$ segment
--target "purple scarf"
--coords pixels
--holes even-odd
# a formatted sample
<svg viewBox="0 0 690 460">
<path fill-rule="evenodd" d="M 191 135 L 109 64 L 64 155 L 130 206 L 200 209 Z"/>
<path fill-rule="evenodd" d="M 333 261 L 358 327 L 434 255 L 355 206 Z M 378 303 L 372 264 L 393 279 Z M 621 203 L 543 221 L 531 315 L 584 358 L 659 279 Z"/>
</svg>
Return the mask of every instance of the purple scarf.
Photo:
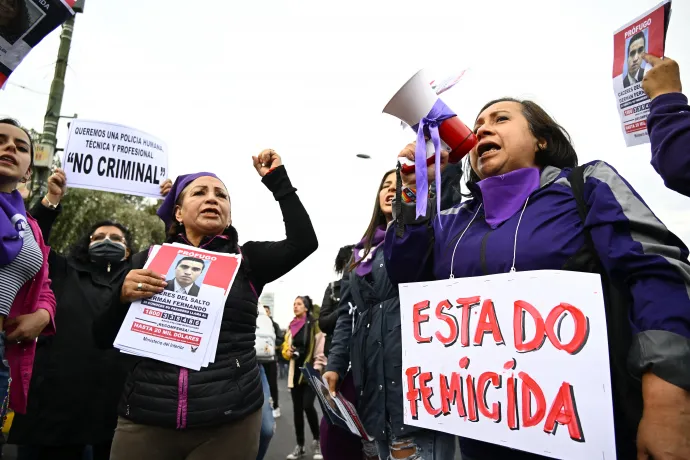
<svg viewBox="0 0 690 460">
<path fill-rule="evenodd" d="M 384 226 L 381 226 L 376 229 L 373 237 L 371 250 L 364 260 L 360 263 L 359 263 L 364 255 L 364 250 L 366 242 L 365 237 L 354 247 L 354 258 L 355 262 L 360 264 L 356 268 L 355 273 L 359 276 L 363 276 L 367 275 L 371 272 L 376 251 L 384 240 L 386 231 Z"/>
<path fill-rule="evenodd" d="M 494 229 L 517 213 L 525 203 L 530 194 L 540 187 L 540 171 L 536 168 L 522 168 L 505 174 L 484 179 L 478 182 L 482 195 L 487 224 Z"/>
<path fill-rule="evenodd" d="M 294 340 L 294 338 L 299 332 L 306 323 L 307 315 L 305 314 L 302 318 L 294 317 L 289 326 L 290 332 Z"/>
<path fill-rule="evenodd" d="M 26 212 L 23 200 L 19 191 L 15 190 L 10 193 L 0 193 L 0 265 L 6 265 L 12 262 L 22 249 L 23 241 L 19 231 L 22 225 L 26 225 Z"/>
</svg>

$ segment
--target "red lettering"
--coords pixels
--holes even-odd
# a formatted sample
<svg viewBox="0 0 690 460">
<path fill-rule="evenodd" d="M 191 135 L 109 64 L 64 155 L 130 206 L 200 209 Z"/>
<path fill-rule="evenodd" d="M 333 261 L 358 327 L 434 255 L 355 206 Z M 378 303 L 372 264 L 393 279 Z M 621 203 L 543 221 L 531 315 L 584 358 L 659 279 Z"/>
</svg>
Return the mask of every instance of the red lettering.
<svg viewBox="0 0 690 460">
<path fill-rule="evenodd" d="M 447 377 L 443 374 L 439 375 L 440 396 L 441 402 L 441 410 L 444 415 L 449 415 L 451 412 L 451 405 L 456 405 L 458 409 L 458 415 L 461 417 L 466 417 L 466 412 L 463 397 L 462 383 L 463 383 L 461 376 L 454 371 L 451 375 L 449 384 Z"/>
<path fill-rule="evenodd" d="M 535 426 L 540 423 L 544 416 L 546 408 L 546 401 L 542 390 L 536 381 L 534 381 L 526 372 L 519 372 L 518 375 L 522 381 L 521 390 L 521 401 L 522 411 L 523 427 L 530 427 Z M 533 395 L 536 402 L 536 410 L 532 413 L 532 397 Z"/>
<path fill-rule="evenodd" d="M 406 397 L 410 405 L 410 410 L 412 419 L 417 420 L 418 418 L 418 402 L 420 399 L 420 390 L 415 387 L 416 377 L 421 373 L 421 369 L 418 365 L 417 367 L 411 367 L 407 368 L 405 372 L 407 377 L 408 390 L 406 394 Z"/>
<path fill-rule="evenodd" d="M 508 378 L 507 385 L 507 399 L 508 421 L 508 425 L 509 429 L 514 430 L 519 430 L 519 419 L 517 403 L 517 380 L 512 373 L 510 378 Z"/>
<path fill-rule="evenodd" d="M 465 347 L 469 347 L 469 337 L 470 315 L 472 308 L 480 303 L 480 296 L 473 296 L 475 297 L 461 298 L 456 299 L 456 301 L 459 305 L 457 306 L 462 310 L 461 329 L 461 346 Z"/>
<path fill-rule="evenodd" d="M 472 422 L 477 422 L 478 420 L 477 404 L 476 395 L 475 384 L 474 380 L 470 374 L 466 378 L 467 401 L 468 405 L 468 419 Z"/>
<path fill-rule="evenodd" d="M 425 372 L 420 375 L 419 379 L 423 405 L 427 413 L 435 417 L 440 416 L 442 412 L 441 409 L 434 409 L 431 403 L 430 399 L 433 395 L 433 389 L 426 384 L 433 379 L 432 372 Z"/>
<path fill-rule="evenodd" d="M 563 350 L 572 355 L 579 353 L 584 347 L 587 341 L 589 333 L 589 320 L 580 309 L 572 305 L 565 303 L 561 303 L 550 312 L 546 320 L 546 332 L 554 347 L 560 350 Z M 560 337 L 560 325 L 567 313 L 571 315 L 575 324 L 575 332 L 571 341 L 567 344 L 562 344 Z M 558 321 L 558 326 L 555 325 Z"/>
<path fill-rule="evenodd" d="M 567 382 L 563 382 L 547 416 L 544 426 L 544 432 L 551 434 L 555 434 L 557 428 L 557 424 L 567 425 L 571 439 L 578 442 L 584 442 L 585 440 L 576 406 L 574 394 L 572 385 L 568 384 Z"/>
<path fill-rule="evenodd" d="M 496 389 L 502 388 L 502 378 L 496 372 L 483 372 L 480 376 L 477 382 L 477 390 L 482 392 L 482 396 L 477 398 L 479 411 L 487 418 L 499 424 L 501 420 L 501 406 L 500 402 L 493 402 L 490 409 L 487 407 L 486 394 L 488 390 L 489 381 Z"/>
<path fill-rule="evenodd" d="M 536 308 L 527 302 L 519 300 L 514 302 L 514 314 L 513 321 L 514 341 L 516 350 L 521 353 L 525 353 L 537 350 L 541 348 L 546 338 L 544 320 Z M 527 312 L 534 320 L 536 327 L 536 331 L 533 339 L 525 343 L 525 318 Z"/>
<path fill-rule="evenodd" d="M 444 336 L 438 330 L 435 334 L 438 340 L 446 347 L 453 345 L 457 341 L 459 333 L 459 326 L 456 318 L 452 315 L 443 312 L 444 309 L 451 310 L 453 306 L 450 301 L 444 300 L 437 305 L 436 310 L 436 317 L 447 324 L 449 328 L 449 336 Z"/>
<path fill-rule="evenodd" d="M 497 346 L 505 343 L 497 320 L 494 305 L 492 299 L 486 299 L 483 303 L 474 337 L 474 345 L 478 346 L 482 346 L 484 335 L 490 331 Z"/>
<path fill-rule="evenodd" d="M 430 304 L 429 300 L 425 300 L 414 305 L 413 308 L 413 322 L 414 326 L 413 330 L 415 340 L 419 343 L 430 343 L 433 339 L 430 337 L 421 337 L 421 325 L 424 323 L 429 321 L 429 315 L 421 313 L 423 309 L 424 310 L 428 309 Z"/>
</svg>

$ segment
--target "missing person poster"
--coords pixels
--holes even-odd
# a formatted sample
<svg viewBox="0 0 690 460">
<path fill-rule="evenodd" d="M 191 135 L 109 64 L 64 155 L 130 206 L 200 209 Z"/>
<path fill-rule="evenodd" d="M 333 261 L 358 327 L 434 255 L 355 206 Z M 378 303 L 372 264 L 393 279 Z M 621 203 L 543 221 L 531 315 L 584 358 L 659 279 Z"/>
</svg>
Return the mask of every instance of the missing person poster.
<svg viewBox="0 0 690 460">
<path fill-rule="evenodd" d="M 160 184 L 164 182 L 168 174 L 168 160 L 166 144 L 161 140 L 139 130 L 116 124 L 75 119 L 70 125 L 69 134 L 62 162 L 70 187 L 96 190 L 149 197 L 160 198 Z"/>
<path fill-rule="evenodd" d="M 0 86 L 4 85 L 7 79 L 25 57 L 40 41 L 74 14 L 71 7 L 75 0 L 0 0 Z"/>
<path fill-rule="evenodd" d="M 166 244 L 154 247 L 144 268 L 165 275 L 167 284 L 164 291 L 149 298 L 132 303 L 114 343 L 115 347 L 127 353 L 147 357 L 196 370 L 207 366 L 214 361 L 225 303 L 241 262 L 241 256 L 207 251 L 189 246 Z"/>
<path fill-rule="evenodd" d="M 401 376 L 403 384 L 405 424 L 453 434 L 553 458 L 572 460 L 615 459 L 616 455 L 606 316 L 599 274 L 541 270 L 399 285 L 403 358 Z"/>
<path fill-rule="evenodd" d="M 671 0 L 666 0 L 653 9 L 627 24 L 614 33 L 614 39 L 613 86 L 625 141 L 628 147 L 645 143 L 649 143 L 646 120 L 649 113 L 649 104 L 650 100 L 642 88 L 642 81 L 649 66 L 642 58 L 643 54 L 647 53 L 660 57 L 664 57 L 665 41 L 671 10 Z"/>
</svg>

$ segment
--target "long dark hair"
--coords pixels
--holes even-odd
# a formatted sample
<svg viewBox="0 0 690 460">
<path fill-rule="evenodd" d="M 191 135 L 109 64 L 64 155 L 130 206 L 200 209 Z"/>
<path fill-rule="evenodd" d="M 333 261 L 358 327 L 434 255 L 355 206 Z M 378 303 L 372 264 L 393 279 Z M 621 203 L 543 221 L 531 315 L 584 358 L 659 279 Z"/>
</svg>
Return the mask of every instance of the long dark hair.
<svg viewBox="0 0 690 460">
<path fill-rule="evenodd" d="M 542 139 L 546 142 L 546 147 L 536 151 L 535 162 L 539 167 L 553 166 L 559 168 L 572 168 L 578 165 L 577 153 L 572 145 L 571 138 L 567 131 L 560 125 L 542 108 L 532 100 L 521 100 L 513 98 L 501 98 L 489 102 L 478 112 L 481 113 L 492 105 L 501 102 L 513 102 L 521 104 L 523 117 L 527 120 L 530 131 L 535 138 Z M 479 182 L 480 178 L 473 170 L 468 155 L 464 167 L 464 173 L 468 178 L 467 184 Z"/>
<path fill-rule="evenodd" d="M 379 194 L 387 177 L 391 174 L 395 174 L 397 170 L 393 169 L 386 172 L 383 176 L 378 187 L 372 217 L 363 238 L 365 243 L 364 246 L 364 252 L 361 258 L 357 262 L 353 261 L 349 269 L 353 270 L 365 259 L 372 249 L 373 240 L 376 230 L 378 227 L 387 225 L 387 219 L 381 208 Z"/>
<path fill-rule="evenodd" d="M 70 257 L 82 263 L 90 263 L 90 259 L 88 251 L 91 241 L 91 235 L 99 228 L 105 226 L 112 226 L 117 228 L 123 233 L 127 249 L 129 249 L 129 256 L 135 253 L 132 236 L 130 232 L 126 227 L 119 223 L 108 220 L 105 220 L 94 223 L 72 246 L 70 252 Z"/>
<path fill-rule="evenodd" d="M 7 124 L 18 128 L 22 130 L 27 136 L 29 140 L 30 154 L 30 168 L 33 172 L 34 164 L 34 147 L 32 138 L 30 132 L 20 124 L 17 120 L 10 118 L 4 118 L 0 120 L 0 124 Z"/>
<path fill-rule="evenodd" d="M 0 26 L 0 32 L 3 36 L 10 44 L 14 44 L 19 37 L 26 32 L 29 27 L 29 15 L 25 0 L 15 0 L 15 4 L 18 11 L 8 25 L 4 26 Z"/>
<path fill-rule="evenodd" d="M 336 257 L 334 265 L 335 272 L 339 274 L 343 273 L 348 263 L 353 257 L 353 253 L 354 245 L 347 245 L 340 248 Z"/>
</svg>

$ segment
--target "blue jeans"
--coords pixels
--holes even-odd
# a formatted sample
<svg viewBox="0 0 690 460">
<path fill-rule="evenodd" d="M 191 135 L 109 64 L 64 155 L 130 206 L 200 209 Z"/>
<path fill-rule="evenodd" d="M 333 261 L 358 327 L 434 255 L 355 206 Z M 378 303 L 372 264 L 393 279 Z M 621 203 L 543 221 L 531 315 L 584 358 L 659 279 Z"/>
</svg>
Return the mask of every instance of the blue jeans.
<svg viewBox="0 0 690 460">
<path fill-rule="evenodd" d="M 272 408 L 270 404 L 270 390 L 267 378 L 263 366 L 259 365 L 264 396 L 264 404 L 262 410 L 262 422 L 260 434 L 260 442 L 257 456 L 257 460 L 263 460 L 264 457 L 268 449 L 269 444 L 274 434 L 275 422 L 273 415 Z"/>
<path fill-rule="evenodd" d="M 390 450 L 406 451 L 410 452 L 408 456 L 403 458 L 406 460 L 451 460 L 454 458 L 457 441 L 457 436 L 441 432 L 428 430 L 421 430 L 408 435 L 397 437 L 390 437 L 384 441 L 377 441 L 379 455 L 381 460 L 391 459 L 395 458 L 390 454 Z"/>
</svg>

